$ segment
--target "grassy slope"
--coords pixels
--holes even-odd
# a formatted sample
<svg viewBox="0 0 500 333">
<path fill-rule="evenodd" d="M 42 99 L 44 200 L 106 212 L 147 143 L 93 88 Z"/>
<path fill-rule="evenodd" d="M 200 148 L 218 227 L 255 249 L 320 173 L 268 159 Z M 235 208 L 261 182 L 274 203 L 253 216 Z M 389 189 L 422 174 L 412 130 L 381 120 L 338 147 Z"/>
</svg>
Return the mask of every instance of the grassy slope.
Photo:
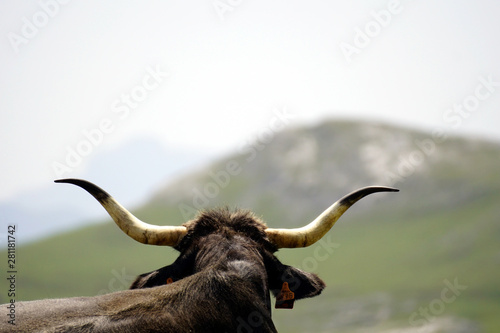
<svg viewBox="0 0 500 333">
<path fill-rule="evenodd" d="M 365 222 L 350 221 L 348 225 L 337 225 L 331 241 L 341 244 L 331 257 L 321 263 L 317 272 L 327 283 L 328 287 L 319 304 L 314 299 L 297 305 L 304 313 L 293 317 L 286 314 L 277 313 L 277 317 L 287 332 L 305 332 L 311 324 L 319 330 L 329 328 L 342 329 L 341 325 L 334 325 L 343 317 L 342 324 L 348 332 L 359 327 L 384 329 L 388 326 L 409 327 L 410 315 L 421 307 L 429 307 L 434 300 L 441 298 L 441 292 L 446 286 L 444 280 L 452 282 L 457 278 L 459 284 L 468 287 L 453 301 L 437 317 L 452 316 L 466 318 L 480 325 L 485 332 L 497 332 L 500 327 L 500 293 L 498 288 L 500 256 L 497 244 L 500 238 L 500 227 L 498 223 L 499 209 L 490 203 L 500 201 L 500 195 L 487 200 L 474 202 L 455 211 L 437 215 L 399 218 L 397 223 L 383 222 L 384 216 L 378 213 L 370 223 L 377 227 L 368 227 Z M 281 258 L 300 267 L 310 255 L 314 258 L 314 249 L 303 251 L 283 251 Z M 304 323 L 292 318 L 306 318 L 305 314 L 314 311 L 317 306 L 323 315 Z M 364 300 L 353 309 L 347 306 L 356 299 Z M 358 315 L 366 318 L 360 321 Z M 373 315 L 366 317 L 370 311 Z"/>
</svg>

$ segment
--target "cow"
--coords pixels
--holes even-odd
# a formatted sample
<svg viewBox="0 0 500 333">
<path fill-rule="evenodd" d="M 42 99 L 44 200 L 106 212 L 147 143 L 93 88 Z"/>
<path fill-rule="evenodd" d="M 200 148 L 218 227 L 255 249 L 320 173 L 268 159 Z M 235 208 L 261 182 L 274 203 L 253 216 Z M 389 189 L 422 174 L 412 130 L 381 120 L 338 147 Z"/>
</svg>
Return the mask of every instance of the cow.
<svg viewBox="0 0 500 333">
<path fill-rule="evenodd" d="M 293 301 L 320 295 L 326 284 L 316 275 L 281 263 L 274 254 L 279 248 L 300 248 L 312 245 L 322 238 L 346 210 L 363 197 L 376 192 L 394 192 L 399 190 L 390 187 L 376 186 L 362 188 L 343 197 L 304 227 L 291 229 L 280 229 L 270 228 L 250 211 L 225 208 L 211 209 L 199 212 L 196 217 L 180 226 L 157 226 L 140 221 L 105 191 L 88 181 L 77 179 L 62 179 L 55 182 L 74 184 L 86 190 L 101 204 L 121 230 L 139 243 L 172 247 L 179 251 L 179 256 L 172 264 L 138 276 L 129 289 L 98 296 L 16 302 L 14 323 L 8 323 L 10 311 L 7 304 L 1 306 L 0 332 L 73 332 L 77 333 L 106 332 L 135 333 L 152 332 L 277 332 L 271 317 L 271 293 L 276 297 L 275 308 L 293 308 Z"/>
</svg>

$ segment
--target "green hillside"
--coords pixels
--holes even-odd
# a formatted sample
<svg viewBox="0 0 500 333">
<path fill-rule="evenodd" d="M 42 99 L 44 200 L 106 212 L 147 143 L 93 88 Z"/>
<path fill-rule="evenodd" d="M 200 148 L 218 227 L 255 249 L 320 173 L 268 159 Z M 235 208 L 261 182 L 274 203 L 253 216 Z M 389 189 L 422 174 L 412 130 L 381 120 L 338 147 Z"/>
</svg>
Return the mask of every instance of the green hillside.
<svg viewBox="0 0 500 333">
<path fill-rule="evenodd" d="M 278 330 L 285 332 L 498 332 L 500 328 L 500 223 L 500 145 L 478 140 L 452 137 L 438 141 L 429 134 L 381 124 L 346 122 L 326 122 L 315 126 L 290 129 L 249 146 L 236 153 L 164 186 L 147 205 L 134 211 L 139 218 L 155 224 L 181 224 L 198 208 L 226 205 L 252 209 L 272 227 L 289 227 L 307 223 L 341 196 L 359 187 L 376 184 L 397 186 L 402 191 L 394 194 L 376 194 L 365 199 L 347 212 L 322 242 L 305 249 L 284 249 L 277 254 L 281 261 L 318 274 L 328 284 L 325 292 L 318 297 L 297 302 L 294 310 L 275 310 L 273 314 Z M 173 249 L 148 246 L 136 243 L 120 231 L 109 219 L 100 224 L 18 248 L 18 300 L 89 295 L 126 289 L 136 275 L 170 264 L 177 255 Z M 104 188 L 119 200 L 120 194 Z M 2 304 L 7 296 L 2 293 Z"/>
</svg>

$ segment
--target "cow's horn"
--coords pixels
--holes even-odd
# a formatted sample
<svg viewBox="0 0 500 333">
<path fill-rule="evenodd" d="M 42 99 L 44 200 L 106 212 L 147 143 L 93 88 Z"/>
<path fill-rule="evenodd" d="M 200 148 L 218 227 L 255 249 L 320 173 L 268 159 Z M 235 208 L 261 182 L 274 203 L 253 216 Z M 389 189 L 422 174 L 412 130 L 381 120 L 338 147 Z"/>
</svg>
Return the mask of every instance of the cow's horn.
<svg viewBox="0 0 500 333">
<path fill-rule="evenodd" d="M 396 192 L 400 190 L 394 188 L 377 186 L 371 186 L 360 189 L 349 194 L 340 199 L 327 209 L 313 221 L 304 227 L 291 229 L 280 229 L 268 228 L 266 231 L 269 240 L 279 248 L 297 248 L 310 246 L 322 238 L 332 227 L 344 212 L 356 202 L 367 195 L 378 192 Z"/>
<path fill-rule="evenodd" d="M 111 196 L 106 192 L 97 186 L 87 181 L 78 179 L 61 179 L 54 182 L 59 183 L 70 183 L 78 186 L 84 189 L 97 199 L 120 228 L 123 231 L 129 236 L 140 243 L 153 245 L 174 246 L 178 244 L 187 231 L 185 227 L 181 226 L 157 226 L 148 224 L 138 219 L 122 206 Z"/>
</svg>

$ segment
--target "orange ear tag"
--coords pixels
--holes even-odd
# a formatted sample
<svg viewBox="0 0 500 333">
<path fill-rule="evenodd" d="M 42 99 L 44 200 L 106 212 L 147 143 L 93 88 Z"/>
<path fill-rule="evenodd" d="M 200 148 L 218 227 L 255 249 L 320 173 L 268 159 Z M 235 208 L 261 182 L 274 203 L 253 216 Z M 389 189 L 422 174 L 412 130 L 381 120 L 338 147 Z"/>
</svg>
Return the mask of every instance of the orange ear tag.
<svg viewBox="0 0 500 333">
<path fill-rule="evenodd" d="M 174 282 L 172 278 L 168 277 L 170 278 L 167 278 L 166 283 L 169 284 L 173 283 Z"/>
<path fill-rule="evenodd" d="M 293 309 L 293 305 L 295 300 L 294 293 L 290 290 L 287 282 L 283 282 L 282 288 L 280 292 L 276 298 L 275 308 L 278 309 Z"/>
</svg>

